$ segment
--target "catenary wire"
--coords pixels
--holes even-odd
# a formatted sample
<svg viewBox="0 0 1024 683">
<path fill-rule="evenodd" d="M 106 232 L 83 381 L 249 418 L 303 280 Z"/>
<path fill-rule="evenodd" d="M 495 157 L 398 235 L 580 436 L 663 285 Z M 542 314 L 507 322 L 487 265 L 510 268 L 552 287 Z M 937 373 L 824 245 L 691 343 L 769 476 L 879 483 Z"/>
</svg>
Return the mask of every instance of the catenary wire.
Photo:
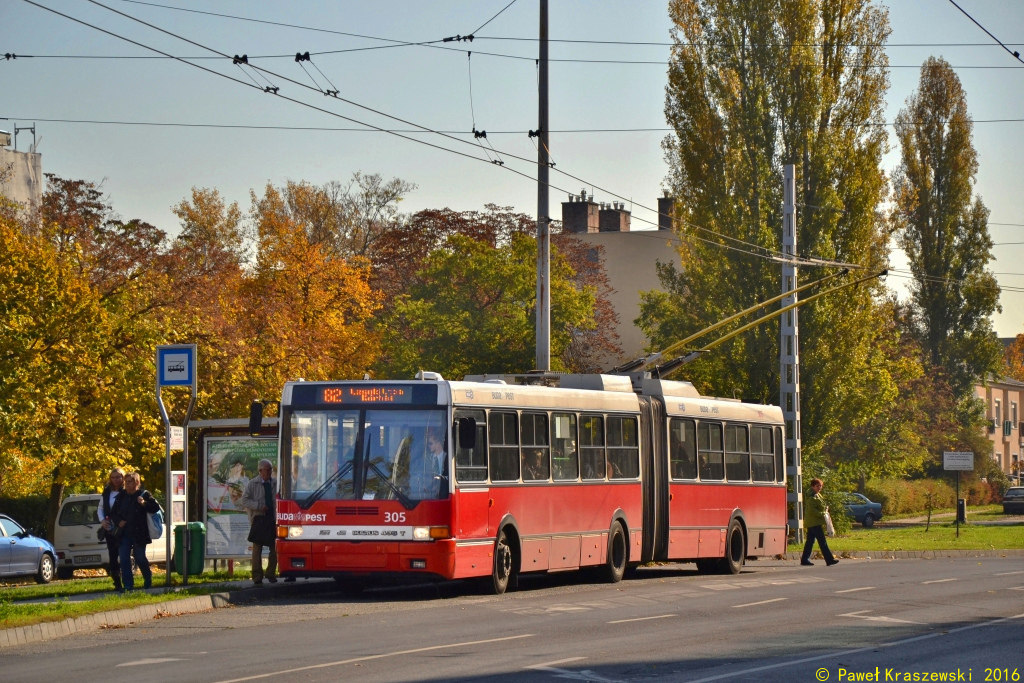
<svg viewBox="0 0 1024 683">
<path fill-rule="evenodd" d="M 229 19 L 333 34 L 394 43 L 398 46 L 417 45 L 439 42 L 443 40 L 409 42 L 386 38 L 293 24 L 173 6 L 140 0 L 121 0 L 124 2 L 189 13 L 201 14 Z M 875 43 L 857 43 L 850 46 L 865 47 L 991 47 L 990 43 L 895 43 L 891 44 Z M 578 39 L 548 39 L 548 42 L 575 44 L 592 44 L 658 46 L 673 47 L 676 43 L 671 42 L 621 41 L 582 40 Z M 473 33 L 476 40 L 487 40 L 529 42 L 537 42 L 538 38 L 524 37 L 475 36 L 475 34 L 514 3 L 510 3 Z M 793 47 L 822 47 L 821 43 L 794 43 Z M 1024 45 L 1024 43 L 1008 43 L 1005 45 Z"/>
<path fill-rule="evenodd" d="M 1024 64 L 1024 59 L 1022 59 L 1018 51 L 1012 50 L 987 29 L 970 14 L 953 0 L 948 1 L 963 14 L 973 23 L 990 37 L 1001 47 L 1018 61 Z"/>
<path fill-rule="evenodd" d="M 48 118 L 31 116 L 12 116 L 7 118 L 46 122 L 80 124 L 100 124 L 171 127 L 220 128 L 291 130 L 366 132 L 370 133 L 383 132 L 393 132 L 410 133 L 429 132 L 419 128 L 399 129 L 392 128 L 380 130 L 363 128 L 348 128 L 300 126 L 238 124 L 217 124 L 166 122 L 152 122 L 134 121 Z M 648 132 L 669 133 L 673 132 L 673 128 L 638 127 L 628 128 L 552 129 L 548 134 L 583 134 Z M 1018 119 L 997 119 L 975 120 L 971 123 L 1023 123 L 1024 118 Z M 524 135 L 526 130 L 488 130 L 488 135 Z M 428 131 L 456 135 L 472 135 L 472 130 L 438 129 Z M 1024 224 L 988 222 L 989 225 L 1024 227 Z M 862 124 L 865 125 L 895 125 L 888 122 L 884 124 Z"/>
<path fill-rule="evenodd" d="M 477 33 L 485 27 L 492 22 L 499 16 L 512 6 L 517 0 L 512 0 L 494 15 L 483 24 L 471 33 L 473 34 Z"/>
<path fill-rule="evenodd" d="M 789 257 L 778 251 L 729 236 L 701 226 L 682 221 L 684 223 L 696 229 L 751 248 L 770 255 L 765 257 L 777 260 L 784 260 L 795 264 L 816 265 L 836 265 L 821 259 L 808 259 L 804 257 Z M 230 58 L 225 54 L 201 44 L 104 5 L 96 0 L 88 0 L 93 4 L 171 36 L 201 48 L 221 55 L 225 58 Z M 28 3 L 108 34 L 140 47 L 153 51 L 168 57 L 173 56 L 157 49 L 119 35 L 39 4 L 30 0 L 24 0 Z M 385 129 L 358 121 L 286 96 L 280 95 L 275 88 L 266 90 L 281 98 L 355 123 L 373 128 L 381 132 L 386 132 Z M 396 136 L 435 148 L 479 161 L 491 161 L 489 154 L 487 160 L 444 147 L 396 133 L 390 133 Z M 565 176 L 592 186 L 615 197 L 624 201 L 632 201 L 625 197 L 559 169 L 559 172 Z M 411 125 L 415 124 L 354 102 L 335 96 L 336 98 L 380 115 Z M 221 73 L 192 63 L 180 58 L 174 58 L 178 61 L 239 83 L 248 84 Z M 262 71 L 283 79 L 305 88 L 309 86 L 265 69 L 249 65 L 256 70 Z M 637 206 L 660 215 L 658 211 L 637 202 L 630 202 Z M 534 180 L 531 176 L 514 169 L 507 169 L 523 177 Z M 506 155 L 532 163 L 532 160 L 527 159 L 506 153 Z M 640 221 L 656 226 L 654 222 L 642 218 L 636 217 Z M 417 126 L 427 132 L 438 132 L 422 126 Z M 565 189 L 549 184 L 554 189 L 565 192 Z M 446 135 L 447 138 L 461 142 L 468 142 Z M 746 251 L 724 245 L 720 245 L 738 251 Z M 500 165 L 505 168 L 504 163 Z"/>
<path fill-rule="evenodd" d="M 32 0 L 23 0 L 27 3 L 93 29 L 151 51 L 170 56 L 158 49 L 138 42 L 59 11 L 40 4 Z M 273 95 L 284 100 L 361 125 L 383 132 L 388 132 L 383 129 L 290 97 L 273 91 Z M 445 151 L 480 162 L 489 163 L 487 160 L 462 152 L 397 133 L 390 133 L 397 137 L 419 143 L 441 151 Z M 259 88 L 236 78 L 190 62 L 180 58 L 175 58 L 177 61 L 250 88 Z M 536 178 L 507 166 L 500 167 L 536 183 Z M 771 257 L 724 245 L 717 245 L 722 247 L 750 255 L 765 258 Z M 549 183 L 550 188 L 563 192 L 568 190 Z M 639 221 L 655 226 L 654 222 L 636 216 Z M 711 244 L 718 244 L 700 237 L 689 236 Z M 765 248 L 753 245 L 760 250 L 765 250 Z M 799 262 L 796 257 L 792 262 Z M 718 235 L 714 231 L 708 231 Z"/>
<path fill-rule="evenodd" d="M 798 262 L 813 266 L 830 265 L 827 261 L 821 259 L 809 260 L 805 258 L 789 256 L 780 251 L 774 250 L 730 236 L 724 235 L 708 228 L 682 221 L 696 229 L 747 246 L 754 249 L 772 254 L 777 258 L 791 262 Z M 105 5 L 97 0 L 88 0 L 90 3 L 131 20 L 200 48 L 220 55 L 225 58 L 230 58 L 226 54 L 202 44 Z M 463 140 L 447 134 L 443 134 L 415 123 L 352 101 L 334 94 L 334 98 L 378 115 L 409 125 L 415 126 L 422 129 L 426 132 L 433 132 L 451 140 L 472 145 L 474 142 Z M 618 199 L 629 201 L 635 205 L 660 216 L 660 211 L 637 202 L 633 202 L 624 196 L 560 169 L 555 169 L 552 164 L 553 170 L 567 177 L 600 190 Z M 269 70 L 249 64 L 251 68 L 264 72 L 304 88 L 309 88 L 310 86 Z M 533 160 L 506 152 L 500 154 L 532 164 Z M 491 160 L 488 154 L 488 161 L 505 167 L 504 161 Z M 565 192 L 565 190 L 549 184 L 553 188 Z M 655 226 L 655 222 L 639 219 Z M 292 98 L 283 98 L 295 102 L 299 101 Z M 500 153 L 492 146 L 491 148 L 496 154 Z M 529 178 L 526 174 L 516 171 L 519 174 Z M 149 47 L 158 53 L 167 54 Z M 33 4 L 37 4 L 29 0 L 24 0 Z M 188 65 L 187 61 L 179 60 Z M 273 94 L 279 94 L 274 89 Z"/>
</svg>

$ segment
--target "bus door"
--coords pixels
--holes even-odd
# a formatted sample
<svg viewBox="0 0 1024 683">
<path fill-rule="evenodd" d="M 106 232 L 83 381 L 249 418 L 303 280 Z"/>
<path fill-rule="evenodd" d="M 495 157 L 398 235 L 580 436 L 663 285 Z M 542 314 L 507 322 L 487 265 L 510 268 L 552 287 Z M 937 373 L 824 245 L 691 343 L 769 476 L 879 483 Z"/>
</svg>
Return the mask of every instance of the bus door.
<svg viewBox="0 0 1024 683">
<path fill-rule="evenodd" d="M 487 455 L 486 414 L 481 410 L 456 410 L 454 414 L 455 472 L 458 485 L 456 503 L 454 535 L 462 539 L 488 538 L 493 534 L 488 524 L 489 497 Z"/>
<path fill-rule="evenodd" d="M 642 438 L 640 447 L 642 499 L 643 509 L 643 541 L 640 561 L 644 562 L 665 559 L 668 542 L 668 526 L 667 522 L 668 496 L 664 439 L 665 428 L 664 421 L 664 402 L 658 397 L 640 397 L 641 416 L 641 430 Z"/>
</svg>

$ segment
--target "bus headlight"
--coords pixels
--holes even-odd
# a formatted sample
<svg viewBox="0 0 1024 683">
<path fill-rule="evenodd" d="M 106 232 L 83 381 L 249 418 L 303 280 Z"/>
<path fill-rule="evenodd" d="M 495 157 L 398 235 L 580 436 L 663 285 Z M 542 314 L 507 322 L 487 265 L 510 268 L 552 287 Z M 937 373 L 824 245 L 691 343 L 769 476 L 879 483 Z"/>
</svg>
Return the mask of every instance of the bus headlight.
<svg viewBox="0 0 1024 683">
<path fill-rule="evenodd" d="M 302 536 L 303 532 L 303 527 L 299 526 L 292 526 L 288 528 L 288 533 L 287 531 L 288 538 L 297 538 Z"/>
<path fill-rule="evenodd" d="M 434 526 L 432 527 L 414 527 L 413 532 L 413 540 L 422 541 L 428 540 L 450 538 L 450 531 L 448 526 Z"/>
</svg>

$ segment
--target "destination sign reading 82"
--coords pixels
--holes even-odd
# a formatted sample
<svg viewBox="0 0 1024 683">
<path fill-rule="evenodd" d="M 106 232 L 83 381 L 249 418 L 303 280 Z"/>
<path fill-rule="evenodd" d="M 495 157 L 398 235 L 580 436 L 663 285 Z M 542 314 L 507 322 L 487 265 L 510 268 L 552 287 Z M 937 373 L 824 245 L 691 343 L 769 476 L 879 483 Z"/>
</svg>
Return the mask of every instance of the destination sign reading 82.
<svg viewBox="0 0 1024 683">
<path fill-rule="evenodd" d="M 412 403 L 412 393 L 408 387 L 378 386 L 349 386 L 347 387 L 325 387 L 322 392 L 321 399 L 322 403 Z"/>
</svg>

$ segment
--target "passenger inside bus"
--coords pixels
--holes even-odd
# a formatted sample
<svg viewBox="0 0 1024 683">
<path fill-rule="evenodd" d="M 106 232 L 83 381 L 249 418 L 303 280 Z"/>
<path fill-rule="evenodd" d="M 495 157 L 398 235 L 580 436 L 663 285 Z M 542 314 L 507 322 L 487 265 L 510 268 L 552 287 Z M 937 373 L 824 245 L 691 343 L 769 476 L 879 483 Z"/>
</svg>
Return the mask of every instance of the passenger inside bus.
<svg viewBox="0 0 1024 683">
<path fill-rule="evenodd" d="M 546 449 L 532 448 L 523 448 L 523 480 L 528 481 L 545 480 L 549 479 L 549 468 L 546 459 Z"/>
</svg>

